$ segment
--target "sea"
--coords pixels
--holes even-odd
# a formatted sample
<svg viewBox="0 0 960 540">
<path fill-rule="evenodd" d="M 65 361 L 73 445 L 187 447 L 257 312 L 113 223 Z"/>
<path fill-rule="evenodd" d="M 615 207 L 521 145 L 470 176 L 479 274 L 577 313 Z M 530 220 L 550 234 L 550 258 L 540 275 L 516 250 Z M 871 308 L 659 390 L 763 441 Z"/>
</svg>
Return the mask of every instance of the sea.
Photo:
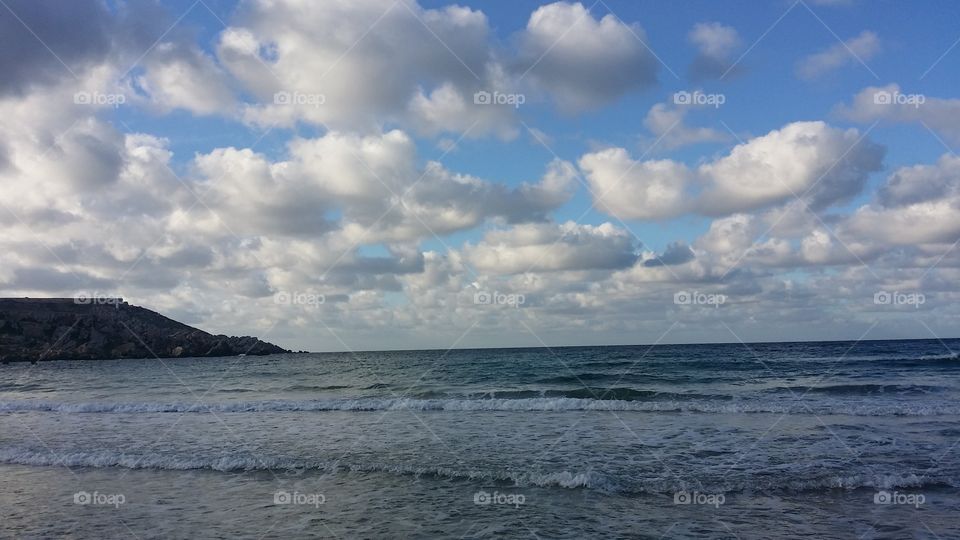
<svg viewBox="0 0 960 540">
<path fill-rule="evenodd" d="M 960 358 L 960 340 L 630 346 L 297 354 L 251 357 L 40 362 L 0 366 L 0 538 L 766 538 L 960 538 Z"/>
</svg>

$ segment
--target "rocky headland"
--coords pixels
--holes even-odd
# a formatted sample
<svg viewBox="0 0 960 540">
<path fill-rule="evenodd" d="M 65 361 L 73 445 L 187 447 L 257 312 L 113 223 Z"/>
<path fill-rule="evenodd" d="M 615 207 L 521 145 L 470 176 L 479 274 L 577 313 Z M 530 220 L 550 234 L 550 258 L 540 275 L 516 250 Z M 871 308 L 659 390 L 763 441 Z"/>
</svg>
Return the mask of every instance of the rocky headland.
<svg viewBox="0 0 960 540">
<path fill-rule="evenodd" d="M 163 316 L 153 311 L 129 304 L 118 298 L 79 299 L 65 298 L 0 298 L 0 362 L 59 360 L 73 359 L 82 360 L 137 358 L 213 357 L 245 355 L 264 355 L 290 352 L 284 349 L 253 337 L 232 337 L 224 335 L 214 335 Z"/>
</svg>

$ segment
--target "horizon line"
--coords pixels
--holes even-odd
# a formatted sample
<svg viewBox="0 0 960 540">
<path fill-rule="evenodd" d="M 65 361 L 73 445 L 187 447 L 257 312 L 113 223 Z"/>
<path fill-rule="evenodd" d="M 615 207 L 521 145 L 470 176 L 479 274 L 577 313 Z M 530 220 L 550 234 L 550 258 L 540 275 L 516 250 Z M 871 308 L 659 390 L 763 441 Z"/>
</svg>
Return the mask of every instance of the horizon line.
<svg viewBox="0 0 960 540">
<path fill-rule="evenodd" d="M 328 354 L 394 352 L 418 352 L 492 350 L 530 349 L 551 349 L 584 348 L 627 347 L 643 347 L 686 346 L 739 345 L 743 346 L 756 345 L 819 343 L 841 343 L 923 341 L 948 341 L 960 339 L 960 337 L 951 337 L 945 338 L 931 337 L 929 338 L 904 338 L 808 340 L 761 341 L 745 342 L 736 341 L 720 342 L 685 343 L 624 344 L 584 345 L 565 345 L 549 346 L 545 345 L 529 346 L 497 347 L 470 347 L 436 348 L 384 349 L 309 351 L 298 351 L 284 354 Z M 954 352 L 945 346 L 946 350 Z"/>
</svg>

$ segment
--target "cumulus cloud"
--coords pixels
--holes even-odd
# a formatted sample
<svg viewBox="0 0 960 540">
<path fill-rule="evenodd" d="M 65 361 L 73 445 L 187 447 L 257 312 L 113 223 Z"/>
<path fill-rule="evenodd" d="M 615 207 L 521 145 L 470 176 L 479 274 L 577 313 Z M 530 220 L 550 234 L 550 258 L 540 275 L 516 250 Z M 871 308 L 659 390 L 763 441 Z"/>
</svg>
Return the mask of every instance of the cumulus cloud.
<svg viewBox="0 0 960 540">
<path fill-rule="evenodd" d="M 692 80 L 701 80 L 722 77 L 732 69 L 732 56 L 742 45 L 742 41 L 735 28 L 716 22 L 697 23 L 688 34 L 688 40 L 698 48 L 698 54 L 689 68 Z"/>
<path fill-rule="evenodd" d="M 919 123 L 933 130 L 938 134 L 953 142 L 960 142 L 960 99 L 939 98 L 923 94 L 903 91 L 898 84 L 891 84 L 881 87 L 867 87 L 855 95 L 850 105 L 842 105 L 837 108 L 837 112 L 840 116 L 854 121 L 866 123 L 881 121 L 897 123 Z"/>
<path fill-rule="evenodd" d="M 695 254 L 689 246 L 680 242 L 671 242 L 662 253 L 644 261 L 644 266 L 650 267 L 679 265 L 689 262 L 695 258 Z"/>
<path fill-rule="evenodd" d="M 5 195 L 16 201 L 19 210 L 25 212 L 45 211 L 47 217 L 69 214 L 110 199 L 114 194 L 113 188 L 125 180 L 120 175 L 130 160 L 126 153 L 124 135 L 97 117 L 98 112 L 108 106 L 95 103 L 75 103 L 77 90 L 102 89 L 110 86 L 110 69 L 98 66 L 78 74 L 79 81 L 68 75 L 62 76 L 59 82 L 35 88 L 31 93 L 21 96 L 12 94 L 0 99 L 0 114 L 6 120 L 0 128 L 0 146 L 5 148 L 7 165 L 0 173 L 4 180 Z"/>
<path fill-rule="evenodd" d="M 644 120 L 644 125 L 656 139 L 658 145 L 666 149 L 672 149 L 687 145 L 710 142 L 722 142 L 727 140 L 731 137 L 725 132 L 710 127 L 696 127 L 686 126 L 684 119 L 693 106 L 672 107 L 666 104 L 661 103 L 653 106 L 648 112 Z"/>
<path fill-rule="evenodd" d="M 728 155 L 701 165 L 695 170 L 671 160 L 634 161 L 622 147 L 583 155 L 579 162 L 590 184 L 597 208 L 623 219 L 668 219 L 690 211 L 713 217 L 763 208 L 795 199 L 801 199 L 815 211 L 849 199 L 861 191 L 870 173 L 880 170 L 884 149 L 864 139 L 857 130 L 839 130 L 821 122 L 796 122 L 736 146 Z"/>
<path fill-rule="evenodd" d="M 582 225 L 570 221 L 561 225 L 549 224 L 527 224 L 488 233 L 480 244 L 464 246 L 464 253 L 467 261 L 483 272 L 502 274 L 600 269 L 616 269 L 630 266 L 639 258 L 634 249 L 634 239 L 628 232 L 607 223 L 598 226 Z"/>
<path fill-rule="evenodd" d="M 935 165 L 919 165 L 899 168 L 891 175 L 879 191 L 876 202 L 860 208 L 842 224 L 842 231 L 853 238 L 868 238 L 885 244 L 910 245 L 929 243 L 952 243 L 960 237 L 960 158 L 950 155 L 943 155 Z"/>
<path fill-rule="evenodd" d="M 110 7 L 96 0 L 80 0 L 50 9 L 40 3 L 17 1 L 7 3 L 10 12 L 0 22 L 0 69 L 9 75 L 0 84 L 0 93 L 24 94 L 31 88 L 60 85 L 65 81 L 74 81 L 75 90 L 88 96 L 110 94 L 110 100 L 120 96 L 121 103 L 149 102 L 163 112 L 177 107 L 201 114 L 232 114 L 234 99 L 225 75 L 212 59 L 191 42 L 192 35 L 173 26 L 170 16 L 161 6 L 148 3 L 131 3 Z"/>
<path fill-rule="evenodd" d="M 137 78 L 137 86 L 155 106 L 164 111 L 175 109 L 184 109 L 200 115 L 221 114 L 230 116 L 235 114 L 236 100 L 229 86 L 226 75 L 211 57 L 194 47 L 168 42 L 156 45 L 144 62 L 144 74 Z"/>
<path fill-rule="evenodd" d="M 412 97 L 408 105 L 408 111 L 411 117 L 411 123 L 419 133 L 431 136 L 446 133 L 462 133 L 468 136 L 476 136 L 486 134 L 493 134 L 504 140 L 514 139 L 519 132 L 514 119 L 516 108 L 503 104 L 479 105 L 475 103 L 473 95 L 464 95 L 453 84 L 445 83 L 426 95 L 421 89 Z"/>
<path fill-rule="evenodd" d="M 913 245 L 923 243 L 942 243 L 956 240 L 960 231 L 960 219 L 958 219 L 958 201 L 954 199 L 922 202 L 895 208 L 866 207 L 857 211 L 845 225 L 847 231 L 862 236 L 894 244 Z"/>
<path fill-rule="evenodd" d="M 477 121 L 476 135 L 491 130 L 502 134 L 502 122 L 510 117 L 506 108 L 473 105 L 473 93 L 496 84 L 497 69 L 488 44 L 489 23 L 482 12 L 456 6 L 425 10 L 415 3 L 378 0 L 367 2 L 309 3 L 294 0 L 272 1 L 252 1 L 232 25 L 221 34 L 217 48 L 219 61 L 259 100 L 244 111 L 245 120 L 266 126 L 276 123 L 287 126 L 301 120 L 338 129 L 376 131 L 386 123 L 410 120 L 429 132 L 465 129 Z"/>
<path fill-rule="evenodd" d="M 578 163 L 589 182 L 596 207 L 600 210 L 623 219 L 640 219 L 651 220 L 672 218 L 688 210 L 689 202 L 686 192 L 694 174 L 684 165 L 671 160 L 637 161 L 632 159 L 624 148 L 613 148 L 584 155 Z"/>
<path fill-rule="evenodd" d="M 519 36 L 517 71 L 555 99 L 560 107 L 568 111 L 591 109 L 613 101 L 629 91 L 648 87 L 656 83 L 657 61 L 645 44 L 647 38 L 643 29 L 637 24 L 627 25 L 610 13 L 597 20 L 582 3 L 557 2 L 540 7 L 531 14 L 525 29 Z"/>
<path fill-rule="evenodd" d="M 721 215 L 758 208 L 799 197 L 807 201 L 816 210 L 848 199 L 861 191 L 870 173 L 880 169 L 884 152 L 883 148 L 867 140 L 855 129 L 843 130 L 833 128 L 822 122 L 796 122 L 735 147 L 728 156 L 701 166 L 699 170 L 708 183 L 699 204 L 701 211 L 709 215 Z"/>
<path fill-rule="evenodd" d="M 384 134 L 363 136 L 332 132 L 316 139 L 295 139 L 289 143 L 289 160 L 274 162 L 247 149 L 219 149 L 196 158 L 196 169 L 206 187 L 205 205 L 195 211 L 213 210 L 216 214 L 197 221 L 216 229 L 221 228 L 223 219 L 231 230 L 252 234 L 256 232 L 316 237 L 332 230 L 347 243 L 406 242 L 472 228 L 489 219 L 498 219 L 510 223 L 545 220 L 548 212 L 570 200 L 576 172 L 572 164 L 557 160 L 549 164 L 541 181 L 512 188 L 451 171 L 438 162 L 429 162 L 422 168 L 418 166 L 414 141 L 404 132 L 395 130 Z M 334 212 L 342 216 L 338 221 L 331 217 Z"/>
<path fill-rule="evenodd" d="M 950 195 L 958 195 L 960 188 L 960 158 L 953 155 L 943 155 L 935 165 L 917 165 L 901 168 L 895 171 L 879 191 L 879 201 L 886 207 L 900 206 L 937 199 Z"/>
<path fill-rule="evenodd" d="M 801 79 L 812 80 L 837 69 L 860 62 L 866 62 L 875 56 L 880 51 L 881 43 L 876 33 L 864 30 L 861 34 L 844 42 L 833 45 L 824 50 L 806 57 L 797 64 L 797 74 Z"/>
<path fill-rule="evenodd" d="M 798 200 L 760 213 L 740 213 L 714 220 L 708 231 L 692 244 L 697 263 L 707 265 L 726 274 L 751 268 L 795 268 L 851 265 L 864 267 L 869 275 L 859 278 L 870 281 L 887 270 L 919 267 L 925 271 L 937 265 L 955 266 L 960 262 L 949 259 L 952 244 L 960 238 L 960 171 L 957 157 L 945 155 L 936 164 L 901 167 L 889 175 L 872 201 L 847 214 L 816 217 Z"/>
<path fill-rule="evenodd" d="M 531 14 L 527 26 L 514 37 L 511 48 L 496 48 L 487 18 L 481 11 L 457 6 L 428 10 L 415 2 L 380 0 L 359 3 L 307 4 L 294 0 L 270 1 L 260 0 L 249 3 L 220 36 L 217 45 L 217 60 L 256 99 L 241 112 L 244 121 L 264 127 L 274 125 L 291 126 L 301 121 L 339 130 L 376 132 L 388 125 L 401 125 L 428 137 L 457 132 L 473 138 L 491 134 L 507 140 L 518 135 L 515 103 L 481 102 L 475 97 L 480 94 L 519 96 L 525 103 L 546 96 L 568 113 L 591 109 L 611 102 L 630 91 L 647 87 L 656 82 L 657 61 L 645 44 L 645 32 L 636 24 L 626 24 L 612 14 L 597 18 L 580 3 L 559 2 L 542 6 Z M 170 66 L 168 70 L 185 70 L 207 61 L 201 57 Z M 203 75 L 214 77 L 217 66 L 208 66 Z"/>
<path fill-rule="evenodd" d="M 738 263 L 742 253 L 753 246 L 753 240 L 761 231 L 762 225 L 752 216 L 744 214 L 736 214 L 732 216 L 717 219 L 712 221 L 707 232 L 694 242 L 694 248 L 699 249 L 711 254 L 715 257 L 721 259 L 720 263 L 725 270 Z"/>
<path fill-rule="evenodd" d="M 56 82 L 73 72 L 82 73 L 86 68 L 103 62 L 110 53 L 114 18 L 108 16 L 104 5 L 98 2 L 86 1 L 69 2 L 51 9 L 41 3 L 24 0 L 14 0 L 5 3 L 4 16 L 0 18 L 0 69 L 5 74 L 0 83 L 0 94 L 24 93 L 33 86 Z"/>
</svg>

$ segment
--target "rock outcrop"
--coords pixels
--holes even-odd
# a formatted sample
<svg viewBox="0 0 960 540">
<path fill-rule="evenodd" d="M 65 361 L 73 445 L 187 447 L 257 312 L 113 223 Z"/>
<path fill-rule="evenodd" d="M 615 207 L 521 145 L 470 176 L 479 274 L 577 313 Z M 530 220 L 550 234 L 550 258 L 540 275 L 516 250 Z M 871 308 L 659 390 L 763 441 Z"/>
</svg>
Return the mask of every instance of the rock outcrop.
<svg viewBox="0 0 960 540">
<path fill-rule="evenodd" d="M 75 359 L 159 358 L 182 357 L 211 357 L 245 355 L 263 355 L 290 352 L 277 346 L 252 337 L 233 337 L 211 334 L 173 320 L 145 308 L 129 305 L 121 299 L 108 299 L 100 298 L 88 301 L 65 298 L 0 298 L 0 362 Z"/>
</svg>

